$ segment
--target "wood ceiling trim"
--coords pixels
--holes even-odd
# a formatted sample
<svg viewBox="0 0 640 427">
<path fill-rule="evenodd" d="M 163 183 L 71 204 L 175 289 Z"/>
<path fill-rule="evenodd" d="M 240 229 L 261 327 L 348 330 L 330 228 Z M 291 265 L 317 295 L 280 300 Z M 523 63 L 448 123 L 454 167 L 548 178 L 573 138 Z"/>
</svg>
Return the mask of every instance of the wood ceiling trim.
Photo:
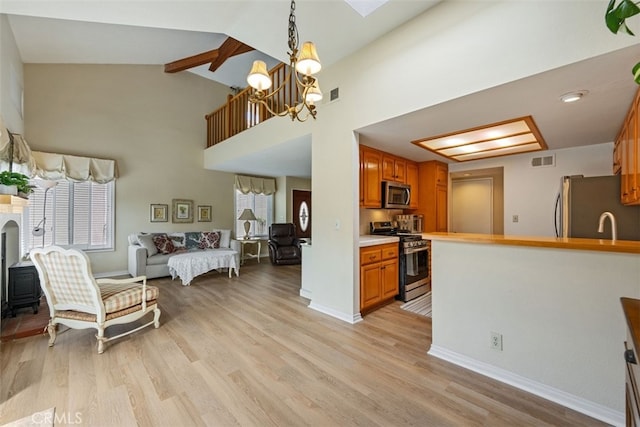
<svg viewBox="0 0 640 427">
<path fill-rule="evenodd" d="M 174 73 L 209 63 L 211 63 L 209 70 L 214 72 L 230 57 L 254 50 L 255 49 L 233 38 L 228 37 L 219 48 L 184 58 L 165 64 L 164 69 L 165 73 Z"/>
</svg>

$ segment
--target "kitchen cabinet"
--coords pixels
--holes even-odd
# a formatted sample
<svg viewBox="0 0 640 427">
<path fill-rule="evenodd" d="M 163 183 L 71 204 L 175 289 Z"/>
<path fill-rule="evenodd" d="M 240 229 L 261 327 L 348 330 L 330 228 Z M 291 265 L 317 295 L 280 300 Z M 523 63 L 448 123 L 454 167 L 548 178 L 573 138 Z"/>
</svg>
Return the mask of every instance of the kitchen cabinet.
<svg viewBox="0 0 640 427">
<path fill-rule="evenodd" d="M 624 345 L 624 356 L 626 364 L 625 369 L 625 410 L 626 426 L 640 426 L 640 370 L 638 348 L 640 341 L 640 300 L 628 298 L 621 298 L 622 309 L 626 319 L 627 327 L 627 339 Z"/>
<path fill-rule="evenodd" d="M 419 206 L 419 168 L 417 163 L 411 161 L 407 161 L 406 166 L 406 184 L 410 185 L 412 190 L 410 204 L 409 209 L 417 209 Z"/>
<path fill-rule="evenodd" d="M 382 154 L 378 151 L 365 146 L 360 146 L 360 207 L 380 208 L 382 203 L 381 188 L 381 172 Z"/>
<path fill-rule="evenodd" d="M 621 202 L 626 205 L 640 205 L 640 120 L 639 116 L 640 108 L 640 90 L 638 90 L 616 140 L 614 145 L 613 166 L 614 173 L 620 173 L 621 177 Z"/>
<path fill-rule="evenodd" d="M 360 207 L 372 208 L 381 208 L 382 204 L 382 181 L 390 181 L 404 183 L 410 185 L 412 190 L 410 209 L 417 209 L 419 204 L 419 169 L 418 164 L 412 161 L 362 145 L 359 146 L 359 174 L 360 180 L 359 187 L 360 201 L 359 203 Z"/>
<path fill-rule="evenodd" d="M 418 164 L 418 178 L 420 184 L 418 190 L 418 207 L 415 213 L 423 215 L 423 224 L 424 232 L 444 232 L 448 231 L 448 168 L 447 164 L 439 161 L 426 161 Z"/>
<path fill-rule="evenodd" d="M 406 183 L 406 160 L 402 158 L 387 154 L 383 154 L 382 161 L 382 180 L 387 181 L 392 181 L 402 183 Z"/>
<path fill-rule="evenodd" d="M 378 245 L 360 248 L 360 309 L 361 313 L 374 309 L 392 300 L 398 294 L 399 270 L 398 258 L 399 252 L 399 248 L 397 243 L 389 243 L 391 244 Z"/>
</svg>

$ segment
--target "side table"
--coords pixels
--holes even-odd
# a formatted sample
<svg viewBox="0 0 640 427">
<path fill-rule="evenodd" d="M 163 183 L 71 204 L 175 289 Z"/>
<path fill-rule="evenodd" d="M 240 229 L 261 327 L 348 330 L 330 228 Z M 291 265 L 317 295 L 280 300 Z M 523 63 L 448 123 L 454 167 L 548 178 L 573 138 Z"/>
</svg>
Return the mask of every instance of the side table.
<svg viewBox="0 0 640 427">
<path fill-rule="evenodd" d="M 22 261 L 16 263 L 9 267 L 8 298 L 8 308 L 11 313 L 12 317 L 16 317 L 16 308 L 25 307 L 32 307 L 34 314 L 38 313 L 38 308 L 40 304 L 40 299 L 42 294 L 40 286 L 39 277 L 36 269 L 34 265 L 31 261 Z"/>
<path fill-rule="evenodd" d="M 257 262 L 260 263 L 261 243 L 261 239 L 257 238 L 251 238 L 247 239 L 234 239 L 234 241 L 240 243 L 240 264 L 243 265 L 246 258 L 257 258 Z M 245 249 L 247 245 L 256 245 L 257 249 L 257 253 L 247 253 Z"/>
</svg>

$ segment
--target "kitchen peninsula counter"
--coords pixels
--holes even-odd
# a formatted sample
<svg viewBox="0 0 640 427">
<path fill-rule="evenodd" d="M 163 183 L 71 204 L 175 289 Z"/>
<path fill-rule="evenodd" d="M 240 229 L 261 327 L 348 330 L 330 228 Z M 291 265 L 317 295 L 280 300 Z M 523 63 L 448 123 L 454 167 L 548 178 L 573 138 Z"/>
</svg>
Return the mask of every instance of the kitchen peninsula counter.
<svg viewBox="0 0 640 427">
<path fill-rule="evenodd" d="M 431 233 L 422 233 L 423 239 L 474 243 L 549 248 L 583 250 L 640 254 L 640 241 L 635 241 L 599 239 L 573 238 L 563 238 L 532 236 L 520 236 L 464 233 L 450 233 L 435 232 Z"/>
<path fill-rule="evenodd" d="M 423 233 L 423 238 L 431 240 L 432 318 L 432 341 L 429 354 L 497 379 L 579 411 L 612 425 L 624 425 L 625 395 L 625 366 L 622 343 L 626 335 L 626 324 L 620 305 L 620 297 L 640 299 L 640 242 L 587 239 L 573 239 L 452 233 Z M 492 337 L 498 335 L 500 342 L 492 347 Z"/>
<path fill-rule="evenodd" d="M 365 247 L 384 244 L 393 243 L 398 243 L 400 239 L 396 236 L 391 236 L 369 235 L 360 235 L 359 240 L 359 247 Z"/>
</svg>

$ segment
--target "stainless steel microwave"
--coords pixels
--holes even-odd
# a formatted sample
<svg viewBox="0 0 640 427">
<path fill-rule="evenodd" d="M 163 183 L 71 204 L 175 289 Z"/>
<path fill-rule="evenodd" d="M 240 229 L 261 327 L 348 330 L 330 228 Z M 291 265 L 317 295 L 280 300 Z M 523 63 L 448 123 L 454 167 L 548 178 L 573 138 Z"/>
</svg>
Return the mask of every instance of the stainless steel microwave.
<svg viewBox="0 0 640 427">
<path fill-rule="evenodd" d="M 410 185 L 388 181 L 383 181 L 382 184 L 383 208 L 400 209 L 408 208 L 411 200 L 411 189 Z"/>
</svg>

